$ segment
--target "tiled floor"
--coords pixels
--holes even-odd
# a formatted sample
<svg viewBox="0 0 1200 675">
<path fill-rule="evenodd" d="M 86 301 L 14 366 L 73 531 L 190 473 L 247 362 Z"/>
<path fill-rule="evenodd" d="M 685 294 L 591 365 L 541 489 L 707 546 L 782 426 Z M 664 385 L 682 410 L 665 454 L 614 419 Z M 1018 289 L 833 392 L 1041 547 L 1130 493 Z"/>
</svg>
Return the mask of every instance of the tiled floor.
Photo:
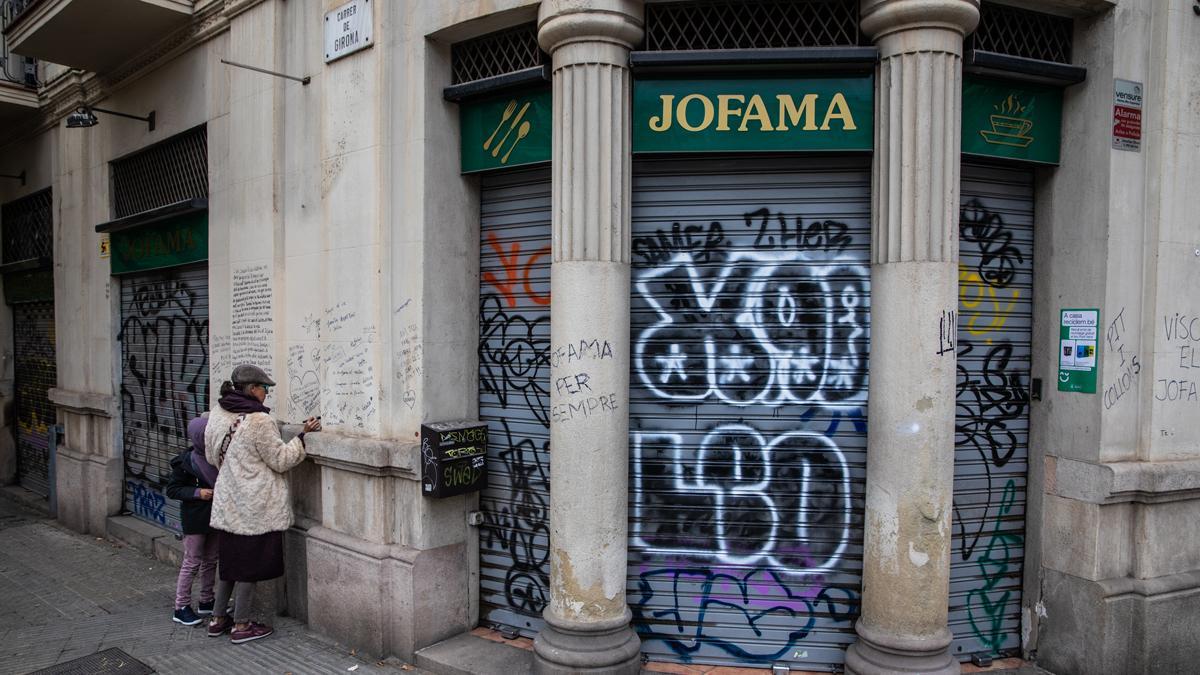
<svg viewBox="0 0 1200 675">
<path fill-rule="evenodd" d="M 691 675 L 765 675 L 771 673 L 770 669 L 737 667 L 710 665 L 698 665 L 656 662 L 650 662 L 645 665 L 643 673 L 650 674 Z M 1026 668 L 1030 672 L 1037 672 L 1019 658 L 995 660 L 988 668 L 982 668 L 969 664 L 963 664 L 962 673 L 976 673 L 989 672 L 998 675 Z M 502 636 L 499 631 L 483 627 L 472 630 L 473 635 L 496 642 L 507 644 L 515 648 L 533 650 L 533 640 L 523 637 L 508 639 Z M 821 675 L 827 671 L 805 671 L 791 670 L 791 675 Z"/>
<path fill-rule="evenodd" d="M 177 569 L 108 542 L 72 532 L 0 495 L 0 675 L 17 675 L 85 656 L 115 646 L 162 673 L 346 673 L 353 667 L 355 675 L 414 672 L 411 665 L 365 661 L 306 629 L 303 623 L 284 617 L 274 617 L 275 635 L 246 645 L 232 645 L 227 638 L 208 639 L 203 626 L 185 627 L 170 621 Z"/>
<path fill-rule="evenodd" d="M 275 636 L 245 645 L 231 645 L 227 639 L 208 639 L 202 626 L 184 627 L 169 620 L 177 569 L 110 542 L 74 533 L 0 495 L 0 675 L 24 673 L 116 646 L 162 673 L 309 673 L 352 672 L 357 675 L 419 671 L 399 662 L 369 662 L 315 634 L 293 618 L 274 617 Z M 650 662 L 644 672 L 677 675 L 765 675 L 766 669 Z M 983 670 L 965 663 L 962 672 L 1037 672 L 1017 659 L 1006 659 Z M 534 644 L 528 637 L 508 640 L 492 629 L 478 628 L 473 635 L 528 651 Z"/>
</svg>

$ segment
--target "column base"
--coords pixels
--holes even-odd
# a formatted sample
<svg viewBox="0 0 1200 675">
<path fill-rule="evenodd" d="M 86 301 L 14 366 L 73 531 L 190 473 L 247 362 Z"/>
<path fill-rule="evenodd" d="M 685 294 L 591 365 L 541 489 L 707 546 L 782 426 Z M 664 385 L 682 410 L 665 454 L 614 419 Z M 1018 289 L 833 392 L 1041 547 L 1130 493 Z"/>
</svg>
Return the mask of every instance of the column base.
<svg viewBox="0 0 1200 675">
<path fill-rule="evenodd" d="M 416 651 L 469 630 L 466 590 L 446 580 L 466 580 L 464 556 L 466 544 L 462 542 L 425 550 L 399 545 L 370 542 L 323 526 L 311 526 L 305 538 L 307 602 L 306 611 L 310 628 L 360 652 L 376 657 L 394 656 L 412 662 Z"/>
<path fill-rule="evenodd" d="M 540 675 L 566 675 L 572 673 L 590 673 L 610 675 L 636 675 L 641 671 L 640 640 L 630 626 L 631 612 L 626 607 L 624 616 L 619 620 L 593 624 L 581 624 L 563 625 L 550 617 L 547 611 L 545 617 L 547 622 L 534 641 L 534 672 Z"/>
<path fill-rule="evenodd" d="M 97 536 L 106 536 L 108 518 L 121 512 L 123 504 L 123 489 L 124 465 L 120 458 L 82 453 L 65 446 L 58 446 L 56 456 L 57 520 L 72 530 Z"/>
<path fill-rule="evenodd" d="M 887 635 L 866 626 L 860 619 L 855 628 L 860 639 L 846 650 L 845 675 L 890 675 L 908 673 L 920 673 L 924 675 L 958 675 L 961 671 L 960 665 L 950 653 L 951 634 L 948 629 L 944 629 L 944 634 L 931 638 L 921 638 Z"/>
</svg>

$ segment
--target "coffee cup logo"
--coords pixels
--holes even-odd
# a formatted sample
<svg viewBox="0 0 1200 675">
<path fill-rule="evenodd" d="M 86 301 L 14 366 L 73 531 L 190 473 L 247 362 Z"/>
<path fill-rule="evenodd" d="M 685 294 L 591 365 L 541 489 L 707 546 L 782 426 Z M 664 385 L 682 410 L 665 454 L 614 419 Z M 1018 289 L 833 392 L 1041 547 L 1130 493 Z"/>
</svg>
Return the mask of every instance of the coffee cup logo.
<svg viewBox="0 0 1200 675">
<path fill-rule="evenodd" d="M 992 107 L 998 112 L 989 115 L 992 130 L 980 130 L 980 135 L 990 144 L 1024 148 L 1028 146 L 1036 139 L 1028 134 L 1034 126 L 1034 121 L 1022 116 L 1026 109 L 1014 95 L 1010 94 L 1004 101 Z"/>
</svg>

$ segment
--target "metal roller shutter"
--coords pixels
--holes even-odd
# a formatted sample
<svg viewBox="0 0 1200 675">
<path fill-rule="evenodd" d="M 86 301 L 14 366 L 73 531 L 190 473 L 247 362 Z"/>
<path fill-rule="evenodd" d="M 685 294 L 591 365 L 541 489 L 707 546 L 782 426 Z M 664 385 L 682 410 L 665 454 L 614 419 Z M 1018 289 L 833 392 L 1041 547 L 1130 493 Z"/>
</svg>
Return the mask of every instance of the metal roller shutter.
<svg viewBox="0 0 1200 675">
<path fill-rule="evenodd" d="M 958 371 L 953 541 L 950 598 L 950 626 L 954 636 L 953 651 L 964 660 L 975 654 L 1007 655 L 1020 653 L 1020 611 L 1028 450 L 1033 272 L 1033 192 L 1031 171 L 964 164 L 962 168 L 960 231 L 960 295 L 958 325 Z"/>
<path fill-rule="evenodd" d="M 551 186 L 549 169 L 543 168 L 486 175 L 481 178 L 481 263 L 479 367 L 479 417 L 489 425 L 488 485 L 479 498 L 485 520 L 480 533 L 480 623 L 513 627 L 530 637 L 542 627 L 541 613 L 549 598 L 549 365 L 547 359 L 550 337 L 550 254 Z"/>
<path fill-rule="evenodd" d="M 642 162 L 635 165 L 633 204 L 632 334 L 629 604 L 650 660 L 724 664 L 786 663 L 801 669 L 831 669 L 843 662 L 845 646 L 852 642 L 861 584 L 862 518 L 866 453 L 867 354 L 869 343 L 870 168 L 867 159 L 823 158 L 712 159 Z"/>
<path fill-rule="evenodd" d="M 54 306 L 52 302 L 35 302 L 13 305 L 15 363 L 14 367 L 17 428 L 17 468 L 18 482 L 24 487 L 43 496 L 49 495 L 49 469 L 48 430 L 56 421 L 55 407 L 48 399 L 48 390 L 56 386 L 56 359 Z"/>
<path fill-rule="evenodd" d="M 163 491 L 170 476 L 169 460 L 189 445 L 185 430 L 189 421 L 209 408 L 209 304 L 206 266 L 163 270 L 121 278 L 120 331 L 122 358 L 121 398 L 125 477 L 125 508 L 135 516 L 178 531 L 180 527 L 178 501 L 166 499 Z"/>
</svg>

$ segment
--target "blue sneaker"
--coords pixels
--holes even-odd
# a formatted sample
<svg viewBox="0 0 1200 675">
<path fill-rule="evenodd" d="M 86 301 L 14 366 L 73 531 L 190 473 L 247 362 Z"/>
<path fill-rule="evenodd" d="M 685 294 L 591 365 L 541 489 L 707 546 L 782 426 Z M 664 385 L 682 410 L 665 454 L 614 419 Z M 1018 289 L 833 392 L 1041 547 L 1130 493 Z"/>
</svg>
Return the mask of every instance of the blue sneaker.
<svg viewBox="0 0 1200 675">
<path fill-rule="evenodd" d="M 186 626 L 193 626 L 201 623 L 202 618 L 196 614 L 190 606 L 175 610 L 173 614 L 173 621 Z"/>
</svg>

